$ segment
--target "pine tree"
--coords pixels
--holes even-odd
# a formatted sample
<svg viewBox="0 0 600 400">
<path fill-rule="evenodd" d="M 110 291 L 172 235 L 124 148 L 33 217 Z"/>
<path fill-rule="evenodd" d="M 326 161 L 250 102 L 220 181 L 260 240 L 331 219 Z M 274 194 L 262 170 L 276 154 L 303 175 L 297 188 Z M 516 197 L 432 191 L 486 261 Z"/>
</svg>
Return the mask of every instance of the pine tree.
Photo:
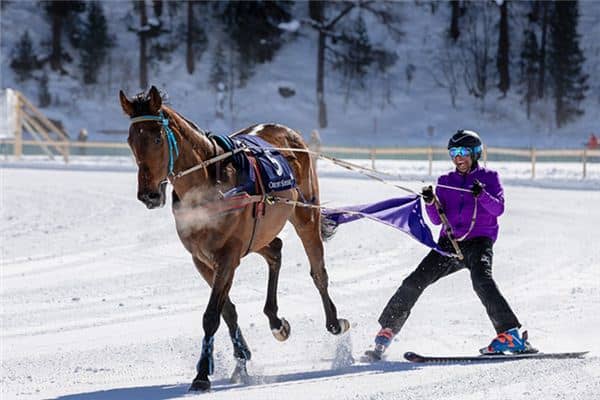
<svg viewBox="0 0 600 400">
<path fill-rule="evenodd" d="M 93 84 L 97 82 L 97 76 L 99 70 L 105 61 L 109 49 L 112 45 L 108 30 L 107 21 L 101 5 L 98 1 L 94 1 L 88 4 L 88 12 L 80 34 L 80 65 L 83 75 L 83 82 L 86 84 Z"/>
<path fill-rule="evenodd" d="M 541 40 L 539 48 L 540 55 L 539 59 L 540 65 L 538 77 L 538 98 L 544 98 L 547 86 L 546 71 L 547 61 L 547 57 L 546 55 L 548 46 L 547 41 L 549 21 L 549 16 L 554 9 L 553 7 L 553 3 L 544 1 L 536 1 L 533 6 L 538 15 L 541 32 Z"/>
<path fill-rule="evenodd" d="M 65 1 L 67 0 L 57 0 L 51 1 L 45 0 L 41 2 L 48 17 L 50 18 L 52 33 L 51 53 L 49 57 L 51 68 L 64 74 L 67 73 L 63 66 L 63 61 L 71 61 L 70 55 L 64 51 L 62 38 L 64 30 L 68 23 L 69 18 L 78 13 L 82 12 L 85 8 L 85 2 L 77 0 Z"/>
<path fill-rule="evenodd" d="M 364 20 L 359 17 L 356 21 L 351 24 L 353 30 L 347 29 L 344 31 L 339 39 L 342 45 L 338 46 L 337 58 L 333 65 L 334 69 L 341 71 L 342 75 L 346 80 L 355 81 L 360 87 L 364 87 L 364 78 L 368 71 L 369 67 L 374 61 L 373 53 L 374 49 L 370 41 Z"/>
<path fill-rule="evenodd" d="M 271 61 L 284 42 L 283 31 L 277 26 L 283 22 L 288 22 L 291 18 L 291 1 L 236 1 L 216 3 L 217 13 L 225 27 L 224 31 L 230 38 L 235 45 L 236 52 L 240 54 L 238 68 L 240 85 L 243 86 L 253 73 L 254 67 L 257 63 L 263 63 Z"/>
<path fill-rule="evenodd" d="M 318 1 L 309 1 L 309 13 L 310 19 L 309 26 L 317 31 L 317 61 L 316 98 L 318 109 L 318 122 L 320 129 L 328 126 L 327 108 L 325 97 L 325 76 L 326 52 L 335 52 L 334 46 L 342 34 L 339 28 L 347 18 L 357 10 L 368 14 L 377 20 L 380 26 L 385 27 L 386 31 L 395 39 L 400 40 L 404 33 L 400 29 L 400 19 L 396 7 L 396 3 L 390 2 L 344 2 Z M 376 56 L 376 62 L 380 68 L 387 66 L 389 62 L 395 62 L 397 57 L 389 52 L 381 51 Z"/>
<path fill-rule="evenodd" d="M 32 77 L 32 72 L 39 66 L 35 57 L 32 40 L 27 29 L 21 36 L 14 49 L 13 50 L 13 57 L 11 61 L 10 66 L 16 74 L 17 80 L 24 81 Z"/>
<path fill-rule="evenodd" d="M 556 123 L 559 127 L 583 114 L 583 110 L 578 107 L 585 97 L 585 93 L 588 88 L 586 83 L 588 76 L 583 73 L 582 68 L 585 59 L 579 45 L 579 36 L 577 32 L 578 20 L 578 3 L 574 1 L 556 2 L 550 21 L 550 31 L 549 70 L 552 81 Z"/>
<path fill-rule="evenodd" d="M 537 79 L 539 71 L 539 50 L 536 37 L 533 31 L 527 28 L 524 32 L 523 46 L 521 54 L 520 68 L 521 72 L 520 81 L 521 92 L 523 96 L 522 99 L 526 106 L 527 118 L 529 119 L 531 111 L 531 105 L 537 98 Z"/>
</svg>

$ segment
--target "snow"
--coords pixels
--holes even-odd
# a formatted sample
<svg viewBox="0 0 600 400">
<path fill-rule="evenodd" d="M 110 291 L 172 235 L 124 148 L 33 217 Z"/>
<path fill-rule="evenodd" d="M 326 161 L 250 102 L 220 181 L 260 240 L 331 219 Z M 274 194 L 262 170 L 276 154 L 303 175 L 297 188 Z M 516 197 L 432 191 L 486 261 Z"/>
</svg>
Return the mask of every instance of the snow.
<svg viewBox="0 0 600 400">
<path fill-rule="evenodd" d="M 283 22 L 279 24 L 278 23 L 278 28 L 289 32 L 297 32 L 301 25 L 299 21 L 297 20 L 292 20 L 288 22 Z"/>
<path fill-rule="evenodd" d="M 581 360 L 526 361 L 472 365 L 423 366 L 406 363 L 401 355 L 407 350 L 435 354 L 472 354 L 495 334 L 465 272 L 457 273 L 426 289 L 403 330 L 390 348 L 387 362 L 371 365 L 349 364 L 347 348 L 355 359 L 370 346 L 378 329 L 377 316 L 402 280 L 429 250 L 403 233 L 364 219 L 342 227 L 326 248 L 326 259 L 330 280 L 330 293 L 341 317 L 350 319 L 352 329 L 339 338 L 326 333 L 321 302 L 309 275 L 308 263 L 299 241 L 289 224 L 280 235 L 284 243 L 279 290 L 279 310 L 292 326 L 291 338 L 282 344 L 273 338 L 262 310 L 266 292 L 266 263 L 256 255 L 246 257 L 237 271 L 231 295 L 237 307 L 240 326 L 254 354 L 248 368 L 254 380 L 250 385 L 230 386 L 227 381 L 234 365 L 226 327 L 222 323 L 215 340 L 216 364 L 212 392 L 197 397 L 221 399 L 487 399 L 593 399 L 600 393 L 600 257 L 597 228 L 600 217 L 600 171 L 597 163 L 586 180 L 570 177 L 567 164 L 553 164 L 551 168 L 539 168 L 536 181 L 528 178 L 518 163 L 490 163 L 490 167 L 500 170 L 504 178 L 507 204 L 495 250 L 494 272 L 498 284 L 529 333 L 532 343 L 544 351 L 591 351 Z M 202 314 L 210 293 L 177 237 L 169 207 L 150 211 L 136 200 L 136 172 L 130 158 L 111 165 L 108 161 L 71 168 L 43 160 L 4 164 L 1 169 L 1 342 L 3 399 L 170 399 L 196 397 L 187 393 L 202 342 Z M 319 168 L 322 199 L 329 206 L 365 203 L 406 193 L 320 161 Z M 391 182 L 417 190 L 432 180 L 423 162 L 378 161 L 379 168 L 402 178 Z M 450 168 L 447 161 L 434 164 L 434 175 Z"/>
</svg>

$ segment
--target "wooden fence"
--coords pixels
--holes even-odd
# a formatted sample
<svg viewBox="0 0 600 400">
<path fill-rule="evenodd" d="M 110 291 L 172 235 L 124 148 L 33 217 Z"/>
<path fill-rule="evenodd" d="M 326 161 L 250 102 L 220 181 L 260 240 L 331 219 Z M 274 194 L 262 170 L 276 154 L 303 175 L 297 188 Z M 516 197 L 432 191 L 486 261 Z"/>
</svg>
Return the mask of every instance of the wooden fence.
<svg viewBox="0 0 600 400">
<path fill-rule="evenodd" d="M 20 159 L 24 152 L 24 146 L 34 146 L 40 148 L 51 160 L 55 156 L 61 156 L 68 164 L 70 155 L 75 154 L 84 155 L 87 149 L 99 149 L 105 156 L 119 152 L 129 153 L 127 144 L 123 142 L 104 142 L 72 141 L 62 128 L 49 119 L 28 100 L 22 93 L 12 90 L 11 94 L 14 100 L 6 110 L 14 119 L 10 132 L 0 132 L 0 144 L 3 153 L 7 155 L 7 145 L 12 147 L 12 153 L 16 159 Z M 587 175 L 587 166 L 589 162 L 597 162 L 600 158 L 600 150 L 583 149 L 561 150 L 522 149 L 491 147 L 484 147 L 482 158 L 485 166 L 489 156 L 496 156 L 531 160 L 531 179 L 536 178 L 536 164 L 540 159 L 545 157 L 566 158 L 582 164 L 582 175 L 584 179 Z M 323 146 L 318 149 L 324 153 L 347 156 L 351 158 L 363 157 L 371 160 L 371 165 L 374 170 L 377 158 L 400 158 L 405 157 L 421 159 L 427 159 L 429 164 L 428 173 L 432 175 L 434 155 L 447 155 L 447 150 L 443 148 L 425 147 L 403 148 L 364 148 Z M 25 140 L 22 132 L 28 132 L 33 139 Z"/>
<path fill-rule="evenodd" d="M 483 150 L 482 159 L 485 166 L 490 156 L 504 156 L 517 157 L 531 162 L 531 178 L 535 180 L 536 174 L 536 164 L 539 158 L 552 157 L 568 158 L 582 163 L 582 177 L 587 178 L 587 167 L 591 157 L 600 157 L 600 149 L 554 149 L 521 149 L 494 147 L 488 147 L 484 145 Z M 403 148 L 362 148 L 340 147 L 324 147 L 319 150 L 325 153 L 335 153 L 353 155 L 363 155 L 371 160 L 371 167 L 376 170 L 376 161 L 378 156 L 387 158 L 391 157 L 412 156 L 422 156 L 422 158 L 428 160 L 428 173 L 432 176 L 433 163 L 434 155 L 447 156 L 448 150 L 444 148 L 425 147 Z"/>
<path fill-rule="evenodd" d="M 12 91 L 15 100 L 13 105 L 14 109 L 7 111 L 14 114 L 14 132 L 6 132 L 13 140 L 3 140 L 3 142 L 12 142 L 14 155 L 18 158 L 21 156 L 25 142 L 23 139 L 23 131 L 27 131 L 33 138 L 32 142 L 37 146 L 50 158 L 54 158 L 57 153 L 64 158 L 65 162 L 68 162 L 69 152 L 69 138 L 65 131 L 59 126 L 49 119 L 39 110 L 21 93 L 17 91 Z"/>
<path fill-rule="evenodd" d="M 600 161 L 600 150 L 582 149 L 559 150 L 555 149 L 521 149 L 494 147 L 484 147 L 482 157 L 485 166 L 490 156 L 507 157 L 515 157 L 531 163 L 531 178 L 536 179 L 536 165 L 541 159 L 549 157 L 558 157 L 581 163 L 582 167 L 582 177 L 587 178 L 588 163 Z M 434 156 L 447 157 L 447 152 L 446 148 L 423 147 L 401 148 L 365 148 L 321 146 L 319 150 L 324 153 L 344 156 L 352 158 L 360 158 L 371 159 L 371 168 L 376 169 L 376 161 L 383 159 L 409 157 L 428 161 L 428 173 L 432 176 Z M 1 141 L 5 144 L 12 145 L 15 158 L 19 159 L 23 151 L 23 146 L 30 145 L 42 147 L 46 152 L 50 149 L 54 149 L 68 163 L 70 154 L 82 154 L 85 149 L 118 149 L 128 152 L 128 145 L 123 142 L 87 142 L 58 140 L 21 140 L 9 139 Z M 596 160 L 590 160 L 592 156 Z"/>
</svg>

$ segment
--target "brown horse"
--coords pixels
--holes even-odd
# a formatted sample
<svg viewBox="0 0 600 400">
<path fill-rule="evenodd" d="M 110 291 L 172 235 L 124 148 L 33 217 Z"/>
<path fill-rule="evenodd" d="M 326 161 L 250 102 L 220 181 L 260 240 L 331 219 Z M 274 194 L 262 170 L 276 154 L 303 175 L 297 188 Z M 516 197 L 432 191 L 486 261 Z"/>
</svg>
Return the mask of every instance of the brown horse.
<svg viewBox="0 0 600 400">
<path fill-rule="evenodd" d="M 243 379 L 247 377 L 246 366 L 251 354 L 237 323 L 236 308 L 228 297 L 235 271 L 242 257 L 251 252 L 256 252 L 265 258 L 269 267 L 267 295 L 264 310 L 274 337 L 282 342 L 290 335 L 290 327 L 286 320 L 277 316 L 277 288 L 281 259 L 282 241 L 277 236 L 289 219 L 302 242 L 310 263 L 310 274 L 323 302 L 326 319 L 326 329 L 333 334 L 340 334 L 349 329 L 349 321 L 337 318 L 336 308 L 328 293 L 328 277 L 324 262 L 324 253 L 320 229 L 320 214 L 318 208 L 294 207 L 299 198 L 311 200 L 313 204 L 319 204 L 319 191 L 317 177 L 301 136 L 290 128 L 275 124 L 255 125 L 237 133 L 256 135 L 277 148 L 298 149 L 298 152 L 281 150 L 290 165 L 297 183 L 297 188 L 277 192 L 277 198 L 288 200 L 271 203 L 258 201 L 256 195 L 232 205 L 223 200 L 222 193 L 238 185 L 235 166 L 224 156 L 226 152 L 217 142 L 171 108 L 163 104 L 159 91 L 153 86 L 147 94 L 142 93 L 130 100 L 121 90 L 119 94 L 122 109 L 131 119 L 128 142 L 138 164 L 138 199 L 151 209 L 164 206 L 166 184 L 169 180 L 173 187 L 173 212 L 179 237 L 185 247 L 191 254 L 195 266 L 212 289 L 203 318 L 204 340 L 195 378 L 189 390 L 202 391 L 210 389 L 209 375 L 213 372 L 213 340 L 222 315 L 229 329 L 237 365 L 232 379 Z M 195 166 L 200 166 L 196 171 L 182 175 Z M 211 164 L 211 160 L 222 159 L 222 161 Z M 256 204 L 262 205 L 259 213 Z"/>
</svg>

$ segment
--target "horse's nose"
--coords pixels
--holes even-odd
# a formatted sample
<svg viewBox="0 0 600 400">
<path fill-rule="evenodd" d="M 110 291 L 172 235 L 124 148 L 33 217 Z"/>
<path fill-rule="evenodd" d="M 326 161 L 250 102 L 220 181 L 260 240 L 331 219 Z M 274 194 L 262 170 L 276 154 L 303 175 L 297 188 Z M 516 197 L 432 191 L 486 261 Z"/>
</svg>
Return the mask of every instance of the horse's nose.
<svg viewBox="0 0 600 400">
<path fill-rule="evenodd" d="M 145 204 L 148 208 L 153 208 L 160 205 L 160 201 L 161 197 L 160 193 L 156 192 L 138 192 L 137 196 L 139 200 Z"/>
</svg>

